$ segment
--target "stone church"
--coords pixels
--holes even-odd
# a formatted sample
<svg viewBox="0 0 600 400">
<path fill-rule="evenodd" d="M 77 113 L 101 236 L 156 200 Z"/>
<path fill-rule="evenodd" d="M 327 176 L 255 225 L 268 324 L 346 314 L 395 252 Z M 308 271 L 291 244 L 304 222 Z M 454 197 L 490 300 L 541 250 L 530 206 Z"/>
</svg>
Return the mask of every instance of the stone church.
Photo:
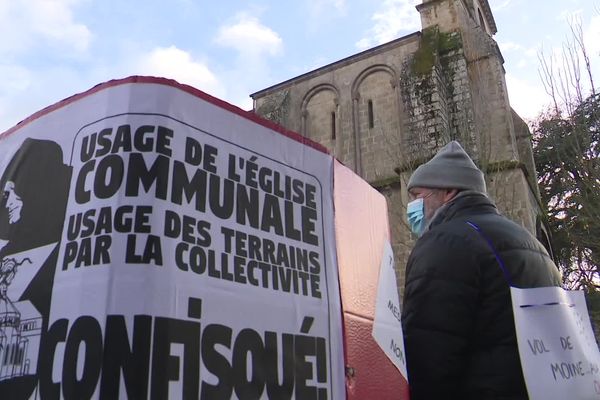
<svg viewBox="0 0 600 400">
<path fill-rule="evenodd" d="M 493 36 L 497 30 L 488 0 L 424 0 L 416 8 L 421 18 L 422 30 L 359 53 L 252 94 L 254 102 L 254 112 L 327 147 L 332 154 L 386 196 L 400 288 L 403 287 L 404 265 L 414 242 L 405 220 L 407 197 L 406 184 L 411 173 L 417 166 L 431 158 L 439 148 L 451 140 L 458 139 L 485 174 L 489 195 L 503 213 L 526 227 L 544 243 L 548 243 L 536 178 L 529 128 L 509 105 L 502 54 Z"/>
</svg>

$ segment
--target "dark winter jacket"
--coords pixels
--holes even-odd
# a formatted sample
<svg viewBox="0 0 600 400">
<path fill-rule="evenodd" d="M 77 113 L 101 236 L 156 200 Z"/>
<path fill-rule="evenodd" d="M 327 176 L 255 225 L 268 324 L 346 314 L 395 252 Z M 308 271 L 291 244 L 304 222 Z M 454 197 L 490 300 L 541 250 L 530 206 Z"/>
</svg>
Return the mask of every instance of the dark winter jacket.
<svg viewBox="0 0 600 400">
<path fill-rule="evenodd" d="M 411 388 L 411 400 L 459 399 L 463 400 L 528 399 L 519 358 L 508 282 L 488 243 L 468 222 L 475 224 L 491 241 L 504 264 L 513 286 L 521 288 L 556 286 L 560 285 L 560 276 L 556 267 L 541 244 L 525 229 L 499 214 L 493 203 L 484 195 L 473 192 L 461 194 L 434 216 L 429 228 L 417 242 L 407 263 L 402 319 L 406 348 L 409 384 Z"/>
</svg>

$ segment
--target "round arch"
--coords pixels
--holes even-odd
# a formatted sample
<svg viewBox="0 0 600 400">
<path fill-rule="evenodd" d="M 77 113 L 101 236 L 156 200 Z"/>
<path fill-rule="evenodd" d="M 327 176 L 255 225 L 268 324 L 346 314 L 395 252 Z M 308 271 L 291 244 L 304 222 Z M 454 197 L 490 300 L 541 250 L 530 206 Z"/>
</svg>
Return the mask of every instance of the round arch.
<svg viewBox="0 0 600 400">
<path fill-rule="evenodd" d="M 352 110 L 352 128 L 354 140 L 355 171 L 359 176 L 364 177 L 363 164 L 363 151 L 360 144 L 361 140 L 359 108 L 360 96 L 359 89 L 367 77 L 379 72 L 387 73 L 390 78 L 390 85 L 394 93 L 398 115 L 401 115 L 400 97 L 396 71 L 388 65 L 384 64 L 376 64 L 368 67 L 359 73 L 353 82 L 351 88 Z"/>
<path fill-rule="evenodd" d="M 387 65 L 383 64 L 377 64 L 369 67 L 364 70 L 357 76 L 352 85 L 351 94 L 353 99 L 357 98 L 358 94 L 358 90 L 362 82 L 370 75 L 377 72 L 387 72 L 391 78 L 390 83 L 394 88 L 397 83 L 397 75 L 394 69 Z"/>
<path fill-rule="evenodd" d="M 333 84 L 323 83 L 325 84 L 320 84 L 310 89 L 305 95 L 302 100 L 301 111 L 305 112 L 308 103 L 313 96 L 320 92 L 325 90 L 329 90 L 334 92 L 335 99 L 336 105 L 339 100 L 339 91 Z"/>
<path fill-rule="evenodd" d="M 337 108 L 339 105 L 339 90 L 333 85 L 328 83 L 324 83 L 313 87 L 305 94 L 302 100 L 301 107 L 301 133 L 304 137 L 307 134 L 306 129 L 306 121 L 308 113 L 307 108 L 310 101 L 315 95 L 323 91 L 329 91 L 333 92 L 334 96 L 334 102 Z"/>
</svg>

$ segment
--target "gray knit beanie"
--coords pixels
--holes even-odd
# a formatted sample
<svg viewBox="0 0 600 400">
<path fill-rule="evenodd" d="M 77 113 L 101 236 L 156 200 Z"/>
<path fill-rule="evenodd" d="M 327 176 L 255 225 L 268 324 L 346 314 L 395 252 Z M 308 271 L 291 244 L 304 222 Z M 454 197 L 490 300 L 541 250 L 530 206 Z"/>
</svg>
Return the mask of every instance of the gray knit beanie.
<svg viewBox="0 0 600 400">
<path fill-rule="evenodd" d="M 483 173 L 477 167 L 472 160 L 457 141 L 452 141 L 441 149 L 438 152 L 431 160 L 417 168 L 409 179 L 408 186 L 408 190 L 414 187 L 418 187 L 446 189 L 463 189 L 486 193 L 486 186 Z"/>
</svg>

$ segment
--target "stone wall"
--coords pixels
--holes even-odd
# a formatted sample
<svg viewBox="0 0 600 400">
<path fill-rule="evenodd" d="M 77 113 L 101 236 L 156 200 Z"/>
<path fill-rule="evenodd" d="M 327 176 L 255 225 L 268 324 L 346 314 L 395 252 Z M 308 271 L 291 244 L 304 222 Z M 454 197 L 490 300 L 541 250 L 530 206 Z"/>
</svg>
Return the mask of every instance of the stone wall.
<svg viewBox="0 0 600 400">
<path fill-rule="evenodd" d="M 270 114 L 263 111 L 273 109 L 284 90 L 288 95 L 289 100 L 285 102 L 279 101 L 281 112 L 270 113 L 283 117 L 278 122 L 287 128 L 298 132 L 324 145 L 343 163 L 370 181 L 386 179 L 394 176 L 394 168 L 404 158 L 401 137 L 403 130 L 403 109 L 398 86 L 398 79 L 409 58 L 416 50 L 419 44 L 420 33 L 416 33 L 350 57 L 262 91 L 254 96 L 256 112 L 268 118 Z M 336 111 L 336 138 L 331 138 L 331 111 Z M 368 108 L 369 99 L 373 103 L 374 125 L 369 127 Z"/>
<path fill-rule="evenodd" d="M 423 33 L 420 48 L 412 57 L 410 67 L 405 70 L 405 76 L 401 81 L 404 104 L 407 110 L 406 115 L 407 134 L 404 143 L 414 157 L 413 162 L 417 164 L 429 158 L 442 146 L 452 140 L 459 140 L 476 161 L 479 157 L 477 136 L 474 124 L 472 97 L 469 82 L 467 63 L 462 48 L 462 39 L 459 32 L 442 33 L 435 27 L 428 27 Z"/>
<path fill-rule="evenodd" d="M 387 68 L 379 68 L 375 71 L 367 70 L 364 78 L 358 81 L 354 89 L 355 109 L 357 120 L 357 136 L 359 137 L 362 172 L 363 178 L 368 181 L 374 181 L 384 179 L 394 175 L 394 170 L 397 158 L 402 156 L 396 151 L 390 151 L 391 146 L 397 150 L 398 136 L 400 134 L 399 103 L 396 90 L 397 84 L 395 71 Z"/>
<path fill-rule="evenodd" d="M 528 126 L 514 110 L 512 110 L 512 115 L 519 156 L 519 160 L 523 165 L 527 174 L 527 177 L 531 187 L 534 191 L 536 198 L 541 199 L 538 185 L 537 184 L 537 173 L 534 160 L 532 141 L 532 136 Z"/>
<path fill-rule="evenodd" d="M 504 74 L 503 59 L 497 44 L 489 34 L 490 25 L 496 26 L 493 22 L 483 27 L 476 15 L 481 2 L 470 3 L 466 0 L 430 0 L 419 6 L 425 31 L 434 28 L 449 46 L 439 39 L 438 54 L 452 98 L 450 110 L 452 120 L 451 137 L 459 139 L 487 176 L 490 197 L 495 200 L 500 210 L 535 233 L 536 219 L 542 212 L 540 205 L 529 130 L 526 125 L 510 107 Z"/>
<path fill-rule="evenodd" d="M 336 140 L 334 134 L 334 126 L 337 122 L 337 97 L 335 91 L 330 88 L 325 87 L 312 95 L 306 102 L 303 116 L 305 120 L 304 135 L 330 149 L 333 149 L 335 155 L 335 148 Z"/>
<path fill-rule="evenodd" d="M 473 2 L 465 0 L 429 0 L 418 6 L 424 30 L 434 28 L 442 34 L 459 34 L 461 43 L 460 49 L 466 65 L 456 65 L 459 69 L 455 71 L 465 78 L 462 82 L 454 86 L 468 88 L 470 98 L 456 98 L 473 112 L 460 119 L 461 123 L 474 126 L 475 134 L 471 139 L 471 147 L 482 163 L 492 163 L 504 160 L 518 160 L 518 155 L 512 120 L 512 111 L 509 104 L 504 75 L 503 59 L 496 43 L 487 32 L 485 26 L 480 25 Z M 461 69 L 466 66 L 466 71 Z"/>
<path fill-rule="evenodd" d="M 486 183 L 489 195 L 495 202 L 500 212 L 515 221 L 522 225 L 535 235 L 536 229 L 537 215 L 536 204 L 530 193 L 530 189 L 524 173 L 519 164 L 512 165 L 507 165 L 505 170 L 494 172 L 489 172 L 486 176 Z"/>
<path fill-rule="evenodd" d="M 480 5 L 472 0 L 429 0 L 417 7 L 421 14 L 424 30 L 358 54 L 274 86 L 253 95 L 257 112 L 324 145 L 343 163 L 372 184 L 386 196 L 398 275 L 399 288 L 403 288 L 405 264 L 414 242 L 404 218 L 407 201 L 406 184 L 412 171 L 450 140 L 457 139 L 486 174 L 489 194 L 501 211 L 534 233 L 540 212 L 539 197 L 535 184 L 535 172 L 527 127 L 510 109 L 504 76 L 503 59 L 495 42 L 488 33 L 494 21 L 487 21 L 487 32 L 473 16 Z M 332 127 L 332 115 L 335 115 L 335 138 Z"/>
</svg>

